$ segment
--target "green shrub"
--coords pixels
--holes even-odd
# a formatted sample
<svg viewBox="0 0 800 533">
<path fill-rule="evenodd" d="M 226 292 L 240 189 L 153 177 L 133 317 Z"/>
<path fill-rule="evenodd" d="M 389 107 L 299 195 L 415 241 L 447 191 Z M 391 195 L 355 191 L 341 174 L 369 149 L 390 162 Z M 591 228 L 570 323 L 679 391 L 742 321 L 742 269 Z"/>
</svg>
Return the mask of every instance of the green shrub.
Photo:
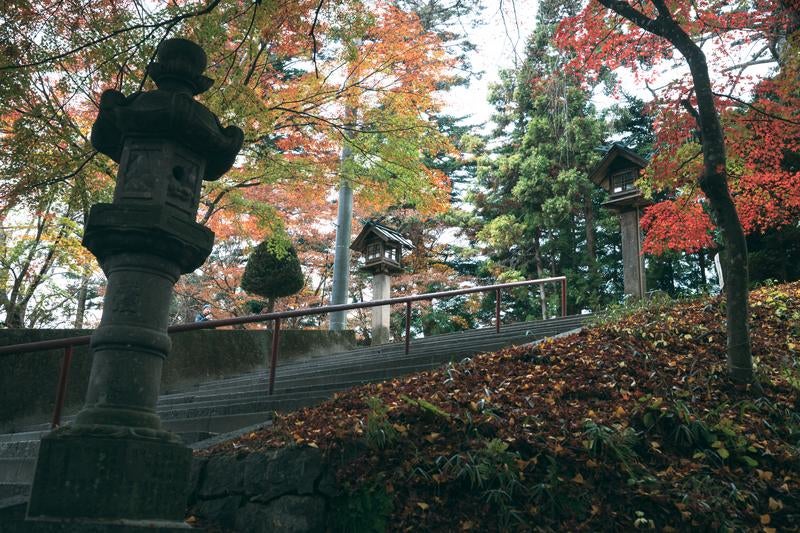
<svg viewBox="0 0 800 533">
<path fill-rule="evenodd" d="M 268 298 L 269 311 L 273 310 L 275 298 L 293 295 L 302 289 L 305 281 L 296 251 L 290 246 L 284 250 L 278 250 L 269 240 L 259 244 L 253 251 L 248 259 L 244 274 L 241 283 L 242 289 L 249 293 Z"/>
</svg>

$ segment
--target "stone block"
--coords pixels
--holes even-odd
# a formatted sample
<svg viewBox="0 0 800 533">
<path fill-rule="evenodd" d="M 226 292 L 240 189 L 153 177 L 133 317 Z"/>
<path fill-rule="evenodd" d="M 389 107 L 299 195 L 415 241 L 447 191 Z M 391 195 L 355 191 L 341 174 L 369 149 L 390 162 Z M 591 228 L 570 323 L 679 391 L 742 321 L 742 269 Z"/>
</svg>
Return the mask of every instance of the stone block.
<svg viewBox="0 0 800 533">
<path fill-rule="evenodd" d="M 66 434 L 52 433 L 42 438 L 28 513 L 29 517 L 91 518 L 96 519 L 124 517 L 130 520 L 156 519 L 181 521 L 185 514 L 187 485 L 192 451 L 178 443 L 131 436 L 124 436 L 100 438 L 96 435 Z"/>
<path fill-rule="evenodd" d="M 325 499 L 319 496 L 299 496 L 287 495 L 272 501 L 266 505 L 262 505 L 255 503 L 249 503 L 240 508 L 236 516 L 235 525 L 236 530 L 252 533 L 302 533 L 321 532 L 325 530 Z"/>
<path fill-rule="evenodd" d="M 198 491 L 199 498 L 207 499 L 235 494 L 242 494 L 244 491 L 244 461 L 237 457 L 224 455 L 218 455 L 209 459 L 205 470 L 205 475 Z"/>
<path fill-rule="evenodd" d="M 191 508 L 191 512 L 200 518 L 213 519 L 214 523 L 227 528 L 234 527 L 237 514 L 241 506 L 243 497 L 238 495 L 233 495 L 220 498 L 207 500 L 200 500 Z"/>
<path fill-rule="evenodd" d="M 322 453 L 316 448 L 308 448 L 290 447 L 272 451 L 267 454 L 255 453 L 249 455 L 244 461 L 245 466 L 244 473 L 245 493 L 253 496 L 252 501 L 267 502 L 279 496 L 286 494 L 297 494 L 302 495 L 313 494 L 317 480 L 321 477 L 324 467 Z"/>
<path fill-rule="evenodd" d="M 205 478 L 205 470 L 208 462 L 208 458 L 202 457 L 193 457 L 190 469 L 188 491 L 188 502 L 191 506 L 197 499 L 200 487 Z"/>
</svg>

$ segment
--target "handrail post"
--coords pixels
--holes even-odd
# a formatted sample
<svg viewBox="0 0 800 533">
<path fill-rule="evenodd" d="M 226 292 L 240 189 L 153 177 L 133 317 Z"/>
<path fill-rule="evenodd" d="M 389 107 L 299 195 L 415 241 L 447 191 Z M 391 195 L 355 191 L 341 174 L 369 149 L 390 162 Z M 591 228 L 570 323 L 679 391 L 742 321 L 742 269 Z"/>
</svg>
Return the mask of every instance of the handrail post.
<svg viewBox="0 0 800 533">
<path fill-rule="evenodd" d="M 566 303 L 567 283 L 566 278 L 561 279 L 561 307 L 562 317 L 566 317 L 567 315 Z"/>
<path fill-rule="evenodd" d="M 271 361 L 270 365 L 269 384 L 269 396 L 273 395 L 277 361 L 280 331 L 280 325 L 281 321 L 280 318 L 275 318 L 272 339 Z"/>
<path fill-rule="evenodd" d="M 69 345 L 64 347 L 64 354 L 62 358 L 62 362 L 58 384 L 57 386 L 56 401 L 51 424 L 51 428 L 54 429 L 60 425 L 63 406 L 65 399 L 65 394 L 68 377 L 73 351 L 73 345 Z"/>
<path fill-rule="evenodd" d="M 408 355 L 410 350 L 410 336 L 411 314 L 411 301 L 406 302 L 405 325 L 405 354 Z"/>
<path fill-rule="evenodd" d="M 501 302 L 501 289 L 496 289 L 495 294 L 496 298 L 495 315 L 496 329 L 496 333 L 500 334 L 500 324 Z"/>
</svg>

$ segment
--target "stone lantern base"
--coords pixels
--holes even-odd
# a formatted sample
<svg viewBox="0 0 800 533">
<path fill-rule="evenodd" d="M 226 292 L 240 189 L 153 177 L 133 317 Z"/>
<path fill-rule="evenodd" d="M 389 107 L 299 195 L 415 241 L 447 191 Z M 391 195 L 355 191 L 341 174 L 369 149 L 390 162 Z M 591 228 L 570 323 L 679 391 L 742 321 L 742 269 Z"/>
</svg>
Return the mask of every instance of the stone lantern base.
<svg viewBox="0 0 800 533">
<path fill-rule="evenodd" d="M 28 510 L 28 520 L 56 520 L 65 525 L 70 523 L 100 526 L 120 525 L 164 528 L 189 528 L 183 523 L 192 455 L 191 450 L 179 442 L 171 440 L 167 432 L 155 432 L 151 435 L 138 435 L 128 428 L 108 426 L 79 427 L 66 427 L 42 438 L 34 482 L 37 490 L 32 492 Z M 125 517 L 124 522 L 114 517 Z"/>
</svg>

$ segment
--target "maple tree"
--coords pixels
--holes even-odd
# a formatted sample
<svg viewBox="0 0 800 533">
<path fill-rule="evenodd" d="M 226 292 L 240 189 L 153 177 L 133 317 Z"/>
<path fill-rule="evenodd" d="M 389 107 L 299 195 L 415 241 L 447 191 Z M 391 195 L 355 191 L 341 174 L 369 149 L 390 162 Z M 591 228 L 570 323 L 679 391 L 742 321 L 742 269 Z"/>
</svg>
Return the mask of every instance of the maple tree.
<svg viewBox="0 0 800 533">
<path fill-rule="evenodd" d="M 579 15 L 562 20 L 559 42 L 577 53 L 573 65 L 586 79 L 598 75 L 602 69 L 633 68 L 647 84 L 658 72 L 652 67 L 671 60 L 676 52 L 686 61 L 689 71 L 657 92 L 654 104 L 658 109 L 656 154 L 647 172 L 651 188 L 669 187 L 680 191 L 677 199 L 651 206 L 642 221 L 648 232 L 645 250 L 658 252 L 670 247 L 694 251 L 711 244 L 711 222 L 719 231 L 726 280 L 729 369 L 732 379 L 754 381 L 748 326 L 747 293 L 748 289 L 747 252 L 744 230 L 781 224 L 797 216 L 796 202 L 784 191 L 799 179 L 797 171 L 786 167 L 786 162 L 798 148 L 796 131 L 786 125 L 796 124 L 795 85 L 780 76 L 794 76 L 793 58 L 782 53 L 791 48 L 798 22 L 793 12 L 777 0 L 752 5 L 712 1 L 687 3 L 662 0 L 639 1 L 599 0 L 590 2 Z M 757 83 L 746 72 L 748 67 L 772 61 L 782 67 L 779 76 Z M 711 78 L 708 55 L 715 61 L 731 66 Z M 749 89 L 757 96 L 750 102 L 745 99 Z M 686 142 L 694 132 L 700 143 Z M 763 150 L 747 150 L 760 142 Z"/>
<path fill-rule="evenodd" d="M 144 69 L 162 38 L 178 33 L 201 43 L 210 55 L 208 73 L 217 83 L 202 98 L 223 120 L 241 125 L 247 134 L 239 165 L 220 180 L 205 186 L 198 219 L 218 233 L 219 264 L 205 266 L 214 276 L 197 273 L 192 281 L 209 285 L 205 288 L 177 287 L 187 298 L 178 306 L 183 308 L 220 298 L 221 315 L 242 312 L 235 291 L 246 254 L 254 244 L 271 236 L 274 228 L 286 225 L 293 239 L 308 237 L 309 246 L 297 246 L 303 260 L 316 270 L 315 279 L 327 279 L 324 246 L 330 232 L 318 223 L 331 214 L 328 196 L 338 181 L 338 149 L 345 142 L 354 155 L 343 172 L 349 177 L 364 212 L 374 212 L 393 203 L 413 203 L 422 214 L 443 211 L 449 202 L 449 183 L 444 173 L 425 165 L 420 155 L 450 150 L 447 138 L 439 133 L 433 119 L 439 108 L 437 90 L 458 81 L 453 69 L 458 59 L 441 46 L 442 40 L 454 37 L 441 29 L 448 16 L 462 11 L 451 6 L 440 12 L 433 2 L 422 19 L 413 10 L 417 4 L 300 1 L 246 2 L 215 0 L 145 6 L 138 2 L 96 2 L 87 10 L 77 2 L 15 3 L 3 15 L 4 46 L 0 52 L 0 70 L 4 77 L 0 115 L 3 126 L 0 184 L 6 205 L 25 207 L 25 198 L 56 183 L 90 190 L 93 200 L 109 196 L 114 168 L 91 149 L 86 135 L 96 112 L 97 95 L 109 85 L 127 94 L 151 86 Z M 346 121 L 340 111 L 345 104 L 357 107 L 358 116 Z M 42 165 L 28 165 L 29 154 L 41 154 Z"/>
</svg>

